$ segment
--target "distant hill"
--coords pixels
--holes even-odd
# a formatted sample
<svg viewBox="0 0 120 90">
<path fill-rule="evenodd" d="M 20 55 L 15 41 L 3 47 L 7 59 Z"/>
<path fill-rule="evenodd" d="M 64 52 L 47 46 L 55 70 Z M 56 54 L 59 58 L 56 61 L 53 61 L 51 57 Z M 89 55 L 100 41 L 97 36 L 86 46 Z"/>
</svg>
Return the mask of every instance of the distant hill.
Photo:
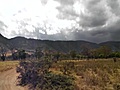
<svg viewBox="0 0 120 90">
<path fill-rule="evenodd" d="M 106 46 L 110 47 L 113 51 L 120 51 L 120 41 L 108 41 L 106 42 L 101 43 L 98 45 L 102 46 Z"/>
<path fill-rule="evenodd" d="M 10 39 L 5 38 L 5 37 L 0 34 L 0 46 L 3 46 L 8 49 L 14 48 L 19 49 L 23 49 L 27 51 L 33 51 L 38 47 L 42 48 L 41 49 L 41 50 L 46 49 L 53 50 L 61 52 L 68 52 L 74 50 L 78 52 L 81 52 L 83 49 L 84 48 L 92 49 L 97 48 L 101 46 L 107 46 L 111 48 L 112 50 L 116 51 L 120 51 L 120 41 L 109 41 L 98 44 L 96 43 L 85 41 L 80 40 L 76 41 L 56 41 L 44 40 L 28 39 L 24 37 L 17 37 Z"/>
<path fill-rule="evenodd" d="M 9 40 L 0 34 L 0 46 L 4 47 L 8 49 L 10 46 Z"/>
</svg>

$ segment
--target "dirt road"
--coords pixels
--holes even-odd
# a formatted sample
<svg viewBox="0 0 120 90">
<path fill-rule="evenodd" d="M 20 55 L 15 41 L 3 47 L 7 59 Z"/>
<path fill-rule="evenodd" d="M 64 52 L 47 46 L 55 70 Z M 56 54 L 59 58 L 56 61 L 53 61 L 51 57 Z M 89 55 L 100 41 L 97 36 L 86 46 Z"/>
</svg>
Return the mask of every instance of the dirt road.
<svg viewBox="0 0 120 90">
<path fill-rule="evenodd" d="M 16 73 L 15 67 L 14 69 L 13 69 L 0 73 L 0 90 L 26 90 L 28 89 L 20 86 L 16 86 L 18 73 Z"/>
</svg>

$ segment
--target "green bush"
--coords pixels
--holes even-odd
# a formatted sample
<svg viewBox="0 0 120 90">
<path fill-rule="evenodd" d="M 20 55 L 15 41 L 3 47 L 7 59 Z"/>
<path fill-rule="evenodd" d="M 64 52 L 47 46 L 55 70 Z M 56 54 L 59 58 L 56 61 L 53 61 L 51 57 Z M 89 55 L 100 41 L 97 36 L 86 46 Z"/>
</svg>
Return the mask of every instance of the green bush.
<svg viewBox="0 0 120 90">
<path fill-rule="evenodd" d="M 31 86 L 29 87 L 36 90 L 74 90 L 74 87 L 73 78 L 69 76 L 65 75 L 63 75 L 55 74 L 49 71 L 49 69 L 51 66 L 53 62 L 51 62 L 53 61 L 48 58 L 50 57 L 44 57 L 46 58 L 41 58 L 41 59 L 32 61 L 28 60 L 26 61 L 22 61 L 21 60 L 20 65 L 17 69 L 17 72 L 20 72 L 19 80 L 19 84 L 23 86 L 27 85 Z M 72 65 L 71 63 L 70 65 Z"/>
<path fill-rule="evenodd" d="M 37 85 L 36 89 L 39 90 L 39 89 L 46 90 L 74 90 L 74 87 L 73 78 L 69 76 L 58 74 L 59 75 L 55 74 L 54 74 L 50 72 L 51 73 L 46 73 L 48 74 L 44 75 L 44 80 L 42 81 L 44 83 L 40 83 L 42 82 L 40 81 L 39 82 Z"/>
</svg>

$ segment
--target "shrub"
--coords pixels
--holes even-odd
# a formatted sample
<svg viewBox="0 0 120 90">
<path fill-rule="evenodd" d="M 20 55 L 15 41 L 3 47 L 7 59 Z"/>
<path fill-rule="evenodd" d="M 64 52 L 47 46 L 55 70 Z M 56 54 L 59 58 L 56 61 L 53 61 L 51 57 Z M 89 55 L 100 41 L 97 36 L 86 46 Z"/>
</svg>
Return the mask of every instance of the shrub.
<svg viewBox="0 0 120 90">
<path fill-rule="evenodd" d="M 49 57 L 45 57 L 45 58 L 39 60 L 29 61 L 22 61 L 21 60 L 20 65 L 17 69 L 17 72 L 20 72 L 20 76 L 18 77 L 19 79 L 19 84 L 23 86 L 28 85 L 31 87 L 29 88 L 40 90 L 74 90 L 74 87 L 73 78 L 69 76 L 65 75 L 61 75 L 59 74 L 57 75 L 49 71 L 49 67 L 50 68 L 52 64 L 52 60 L 49 59 Z"/>
<path fill-rule="evenodd" d="M 50 73 L 45 74 L 44 76 L 44 80 L 38 83 L 36 89 L 39 90 L 39 89 L 46 90 L 74 90 L 74 87 L 73 78 L 69 76 L 58 74 L 59 75 L 55 74 L 54 74 L 50 72 Z"/>
<path fill-rule="evenodd" d="M 72 73 L 72 72 L 75 68 L 74 62 L 66 62 L 63 64 L 63 68 L 62 66 L 61 71 L 64 73 L 62 74 L 68 75 Z"/>
</svg>

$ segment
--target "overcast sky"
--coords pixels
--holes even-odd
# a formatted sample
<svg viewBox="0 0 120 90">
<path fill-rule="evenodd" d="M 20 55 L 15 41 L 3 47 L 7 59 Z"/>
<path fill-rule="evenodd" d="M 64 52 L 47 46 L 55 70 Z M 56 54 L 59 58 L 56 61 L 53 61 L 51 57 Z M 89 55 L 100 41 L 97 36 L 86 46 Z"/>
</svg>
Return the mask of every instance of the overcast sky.
<svg viewBox="0 0 120 90">
<path fill-rule="evenodd" d="M 41 39 L 58 40 L 85 40 L 95 42 L 101 42 L 111 40 L 120 40 L 120 0 L 0 0 L 0 33 L 6 37 L 11 38 L 17 36 L 23 36 L 29 38 Z"/>
</svg>

